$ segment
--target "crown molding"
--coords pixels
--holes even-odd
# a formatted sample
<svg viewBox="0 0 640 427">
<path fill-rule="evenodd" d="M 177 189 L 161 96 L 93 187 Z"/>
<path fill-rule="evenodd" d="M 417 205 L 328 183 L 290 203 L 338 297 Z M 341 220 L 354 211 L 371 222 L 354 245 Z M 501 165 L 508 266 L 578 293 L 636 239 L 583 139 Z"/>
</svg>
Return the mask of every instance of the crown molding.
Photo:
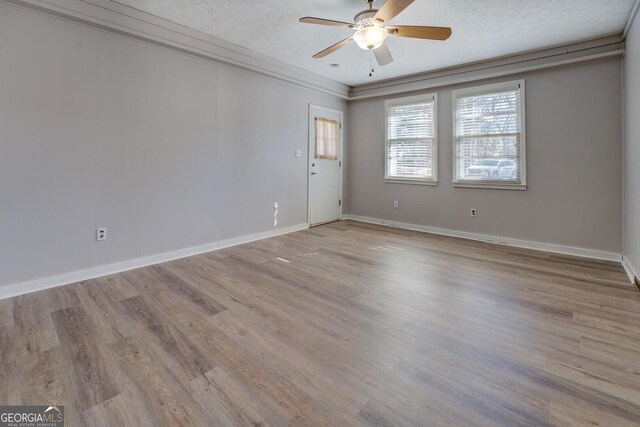
<svg viewBox="0 0 640 427">
<path fill-rule="evenodd" d="M 497 77 L 518 74 L 526 72 L 616 57 L 624 56 L 624 44 L 622 35 L 616 35 L 572 44 L 539 50 L 483 61 L 402 77 L 352 87 L 349 100 L 357 100 L 429 89 Z"/>
<path fill-rule="evenodd" d="M 0 0 L 6 3 L 24 7 L 74 21 L 83 24 L 134 38 L 250 71 L 306 88 L 336 96 L 344 99 L 348 98 L 349 86 L 337 82 L 222 40 L 120 4 L 109 0 Z"/>
<path fill-rule="evenodd" d="M 636 0 L 633 5 L 628 18 L 622 34 L 623 34 L 623 39 L 626 39 L 628 33 L 630 29 L 634 22 L 636 16 L 640 7 L 640 0 Z"/>
<path fill-rule="evenodd" d="M 309 89 L 335 96 L 349 101 L 391 95 L 451 85 L 592 61 L 624 56 L 624 36 L 620 34 L 572 44 L 553 47 L 406 76 L 352 87 L 238 46 L 223 40 L 115 2 L 110 0 L 0 0 L 2 2 L 27 8 L 158 45 L 253 72 Z M 636 0 L 625 29 L 626 32 L 637 12 L 640 0 Z"/>
</svg>

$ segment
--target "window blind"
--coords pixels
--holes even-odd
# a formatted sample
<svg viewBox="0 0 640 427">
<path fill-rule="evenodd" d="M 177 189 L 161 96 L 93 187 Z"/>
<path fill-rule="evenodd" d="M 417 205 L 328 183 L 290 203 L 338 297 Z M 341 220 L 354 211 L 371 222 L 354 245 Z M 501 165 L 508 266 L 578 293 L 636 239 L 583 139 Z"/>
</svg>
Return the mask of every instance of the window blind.
<svg viewBox="0 0 640 427">
<path fill-rule="evenodd" d="M 387 148 L 386 177 L 391 178 L 421 180 L 435 180 L 434 155 L 435 125 L 435 98 L 430 96 L 426 102 L 410 101 L 406 103 L 392 104 L 387 107 Z"/>
<path fill-rule="evenodd" d="M 521 87 L 520 83 L 512 83 L 507 86 L 470 89 L 468 93 L 463 90 L 454 94 L 455 116 L 455 134 L 456 142 L 455 151 L 456 181 L 461 182 L 468 181 L 507 184 L 519 184 L 523 183 L 522 168 L 522 132 Z"/>
</svg>

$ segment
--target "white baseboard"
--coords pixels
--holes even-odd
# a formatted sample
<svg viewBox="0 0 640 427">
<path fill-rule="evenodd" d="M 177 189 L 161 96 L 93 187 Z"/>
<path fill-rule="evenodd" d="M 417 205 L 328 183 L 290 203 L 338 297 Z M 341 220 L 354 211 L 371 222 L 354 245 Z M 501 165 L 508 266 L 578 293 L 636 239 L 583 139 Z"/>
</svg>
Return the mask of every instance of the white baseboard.
<svg viewBox="0 0 640 427">
<path fill-rule="evenodd" d="M 303 230 L 309 228 L 307 223 L 263 232 L 220 241 L 198 246 L 130 260 L 68 273 L 0 287 L 0 300 L 25 294 L 109 275 L 125 271 L 174 260 L 251 242 Z"/>
<path fill-rule="evenodd" d="M 503 237 L 446 229 L 426 226 L 392 221 L 354 215 L 344 215 L 343 219 L 382 225 L 398 228 L 454 237 L 480 241 L 523 248 L 538 250 L 575 256 L 611 261 L 622 262 L 622 255 L 619 253 L 552 244 Z"/>
<path fill-rule="evenodd" d="M 640 277 L 640 276 L 637 271 L 632 265 L 628 259 L 627 257 L 623 256 L 622 264 L 631 282 L 634 283 L 635 277 Z"/>
</svg>

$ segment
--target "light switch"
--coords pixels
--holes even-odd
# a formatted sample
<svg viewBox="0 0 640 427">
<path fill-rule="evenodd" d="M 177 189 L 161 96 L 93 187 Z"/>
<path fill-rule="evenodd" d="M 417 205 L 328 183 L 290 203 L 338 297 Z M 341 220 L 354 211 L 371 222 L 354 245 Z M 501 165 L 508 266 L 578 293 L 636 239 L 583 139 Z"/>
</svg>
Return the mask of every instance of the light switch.
<svg viewBox="0 0 640 427">
<path fill-rule="evenodd" d="M 302 150 L 299 149 L 295 151 L 295 154 L 296 158 L 301 158 L 302 156 Z"/>
</svg>

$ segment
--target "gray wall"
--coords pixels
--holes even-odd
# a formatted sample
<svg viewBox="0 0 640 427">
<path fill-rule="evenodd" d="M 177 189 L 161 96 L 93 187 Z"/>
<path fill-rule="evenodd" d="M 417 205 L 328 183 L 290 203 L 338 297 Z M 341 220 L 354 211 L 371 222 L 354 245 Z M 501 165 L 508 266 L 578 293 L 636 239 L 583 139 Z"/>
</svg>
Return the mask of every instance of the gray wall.
<svg viewBox="0 0 640 427">
<path fill-rule="evenodd" d="M 350 214 L 441 228 L 618 253 L 622 252 L 622 187 L 621 72 L 621 61 L 617 59 L 543 71 L 438 89 L 439 183 L 437 187 L 384 183 L 384 98 L 349 103 L 350 126 L 348 176 L 350 199 L 348 209 Z M 452 177 L 452 89 L 522 78 L 526 80 L 527 150 L 528 191 L 453 188 Z M 478 216 L 472 219 L 468 211 L 472 208 L 478 208 Z M 399 200 L 399 209 L 393 209 L 393 200 Z"/>
<path fill-rule="evenodd" d="M 632 266 L 637 274 L 640 274 L 640 119 L 640 23 L 636 14 L 635 21 L 627 35 L 626 44 L 626 55 L 624 60 L 625 116 L 625 176 L 624 187 L 625 191 L 624 253 L 625 258 Z"/>
<path fill-rule="evenodd" d="M 309 102 L 346 111 L 345 101 L 258 75 L 0 2 L 0 286 L 99 266 L 273 229 L 272 202 L 279 201 L 279 228 L 307 222 L 306 153 L 300 159 L 294 156 L 296 148 L 307 151 Z M 95 243 L 95 226 L 108 227 L 108 241 Z"/>
</svg>

